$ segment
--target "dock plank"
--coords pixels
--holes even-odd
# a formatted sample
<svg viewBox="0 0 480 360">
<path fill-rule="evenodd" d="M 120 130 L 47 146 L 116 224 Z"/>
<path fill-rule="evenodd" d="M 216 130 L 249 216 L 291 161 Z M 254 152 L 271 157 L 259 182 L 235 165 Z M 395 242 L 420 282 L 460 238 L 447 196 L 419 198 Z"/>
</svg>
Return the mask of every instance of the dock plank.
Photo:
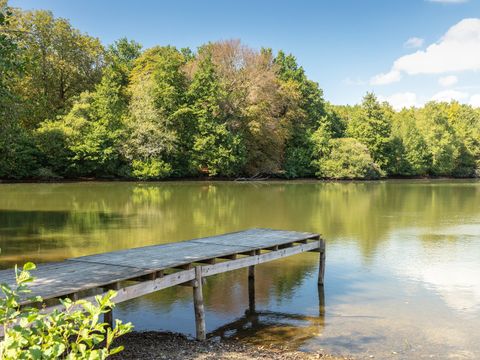
<svg viewBox="0 0 480 360">
<path fill-rule="evenodd" d="M 45 264 L 41 264 L 31 273 L 36 279 L 30 286 L 32 291 L 31 296 L 41 296 L 45 299 L 54 298 L 135 278 L 155 272 L 215 258 L 228 257 L 234 258 L 236 254 L 283 245 L 310 239 L 319 239 L 319 235 L 313 233 L 289 231 L 266 229 L 251 229 L 249 230 L 173 243 L 156 245 L 72 258 L 62 262 Z M 2 270 L 0 274 L 0 283 L 14 284 L 15 279 L 13 270 Z"/>
<path fill-rule="evenodd" d="M 249 250 L 249 247 L 239 246 L 234 244 L 230 245 L 200 243 L 193 241 L 186 241 L 184 242 L 174 243 L 129 249 L 108 253 L 80 257 L 71 259 L 72 260 L 83 262 L 91 262 L 122 266 L 135 266 L 143 269 L 154 270 L 162 270 L 208 259 L 218 257 Z"/>
<path fill-rule="evenodd" d="M 192 240 L 193 242 L 197 242 L 205 244 L 213 244 L 226 245 L 235 244 L 239 246 L 243 246 L 248 247 L 252 250 L 256 250 L 275 246 L 279 246 L 298 241 L 310 239 L 318 239 L 319 235 L 314 233 L 278 230 L 260 228 L 256 229 L 251 229 L 235 233 L 228 234 Z"/>
<path fill-rule="evenodd" d="M 252 229 L 244 231 L 180 242 L 129 249 L 112 252 L 74 258 L 71 260 L 109 264 L 121 266 L 130 266 L 153 270 L 162 270 L 212 258 L 228 256 L 233 254 L 275 246 L 302 240 L 318 238 L 317 234 L 266 229 Z"/>
<path fill-rule="evenodd" d="M 35 279 L 29 286 L 31 292 L 27 297 L 41 296 L 45 299 L 53 298 L 110 284 L 127 279 L 147 274 L 148 270 L 132 267 L 126 267 L 109 265 L 94 263 L 84 263 L 73 261 L 64 261 L 55 263 L 39 264 L 36 269 L 30 272 Z M 10 286 L 15 286 L 15 275 L 14 270 L 4 270 L 0 272 L 0 283 L 4 283 Z"/>
</svg>

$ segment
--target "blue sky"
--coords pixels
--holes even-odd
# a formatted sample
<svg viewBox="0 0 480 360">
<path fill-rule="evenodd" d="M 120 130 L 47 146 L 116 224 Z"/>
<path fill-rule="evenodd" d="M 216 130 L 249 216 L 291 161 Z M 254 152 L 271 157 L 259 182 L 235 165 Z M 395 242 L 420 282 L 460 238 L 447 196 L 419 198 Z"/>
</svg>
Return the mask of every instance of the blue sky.
<svg viewBox="0 0 480 360">
<path fill-rule="evenodd" d="M 170 44 L 179 47 L 196 47 L 208 41 L 235 38 L 254 48 L 267 47 L 293 53 L 311 78 L 320 84 L 327 100 L 337 104 L 358 103 L 366 91 L 373 91 L 383 99 L 391 101 L 395 106 L 418 105 L 433 98 L 447 100 L 452 98 L 480 106 L 480 0 L 325 0 L 321 1 L 249 0 L 177 0 L 173 1 L 123 0 L 10 0 L 10 5 L 28 9 L 49 9 L 57 16 L 69 19 L 74 26 L 108 44 L 123 36 L 140 42 L 144 47 Z"/>
</svg>

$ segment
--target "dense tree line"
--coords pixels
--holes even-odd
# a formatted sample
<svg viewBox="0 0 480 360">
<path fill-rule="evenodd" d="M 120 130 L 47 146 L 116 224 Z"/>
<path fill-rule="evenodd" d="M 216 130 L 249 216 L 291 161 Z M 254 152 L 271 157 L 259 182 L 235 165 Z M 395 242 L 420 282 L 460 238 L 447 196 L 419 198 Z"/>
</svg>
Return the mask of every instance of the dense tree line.
<svg viewBox="0 0 480 360">
<path fill-rule="evenodd" d="M 49 11 L 25 11 L 9 8 L 4 0 L 0 1 L 0 178 L 77 178 L 82 177 L 151 179 L 206 176 L 227 177 L 277 176 L 286 178 L 307 177 L 354 179 L 373 179 L 388 176 L 477 176 L 480 168 L 480 110 L 457 103 L 428 103 L 423 107 L 394 111 L 388 103 L 380 103 L 374 94 L 368 93 L 361 104 L 353 106 L 335 106 L 326 102 L 317 83 L 309 80 L 294 56 L 268 49 L 253 50 L 234 40 L 208 43 L 194 51 L 167 46 L 158 46 L 144 50 L 137 42 L 121 39 L 105 48 L 99 40 L 75 30 L 66 19 L 55 18 Z"/>
</svg>

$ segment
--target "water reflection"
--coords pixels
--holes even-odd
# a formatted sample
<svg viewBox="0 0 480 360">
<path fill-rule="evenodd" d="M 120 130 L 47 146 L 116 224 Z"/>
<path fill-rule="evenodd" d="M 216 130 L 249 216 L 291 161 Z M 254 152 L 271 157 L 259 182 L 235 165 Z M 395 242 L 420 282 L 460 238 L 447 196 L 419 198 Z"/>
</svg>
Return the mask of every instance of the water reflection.
<svg viewBox="0 0 480 360">
<path fill-rule="evenodd" d="M 323 330 L 325 319 L 325 295 L 323 286 L 318 286 L 318 314 L 315 316 L 309 316 L 300 314 L 268 311 L 257 311 L 250 308 L 245 311 L 245 315 L 229 323 L 222 325 L 207 335 L 211 338 L 229 338 L 242 339 L 260 345 L 267 343 L 274 345 L 279 345 L 283 347 L 287 344 L 289 348 L 297 349 L 303 346 L 309 340 L 321 334 Z"/>
<path fill-rule="evenodd" d="M 221 182 L 111 183 L 31 184 L 0 184 L 0 269 L 25 260 L 54 261 L 69 257 L 140 246 L 177 241 L 254 227 L 265 227 L 320 232 L 327 238 L 326 311 L 319 327 L 318 306 L 315 276 L 318 260 L 312 253 L 260 266 L 257 275 L 257 325 L 235 335 L 247 339 L 262 339 L 262 334 L 271 339 L 285 331 L 293 338 L 303 339 L 294 345 L 305 349 L 322 348 L 337 352 L 352 352 L 360 354 L 411 354 L 412 349 L 420 354 L 449 352 L 453 354 L 478 354 L 480 346 L 474 340 L 480 320 L 480 183 L 475 181 L 401 181 L 342 183 L 300 182 L 233 183 Z M 193 333 L 191 289 L 179 287 L 124 304 L 118 311 L 122 317 L 134 321 L 139 329 L 163 329 Z M 211 278 L 205 288 L 208 326 L 210 332 L 234 321 L 247 321 L 244 314 L 248 301 L 246 274 L 238 271 Z M 306 318 L 300 321 L 284 315 L 293 313 Z"/>
<path fill-rule="evenodd" d="M 384 260 L 399 277 L 406 278 L 416 283 L 422 283 L 429 289 L 438 294 L 448 307 L 459 312 L 475 314 L 480 310 L 480 270 L 479 261 L 480 253 L 479 234 L 480 227 L 476 225 L 447 227 L 439 230 L 436 234 L 433 232 L 427 236 L 420 236 L 425 241 L 419 242 L 413 240 L 418 237 L 418 230 L 406 229 L 393 235 L 389 247 L 400 248 L 410 256 L 392 258 L 396 250 L 391 249 L 385 252 L 386 256 Z"/>
</svg>

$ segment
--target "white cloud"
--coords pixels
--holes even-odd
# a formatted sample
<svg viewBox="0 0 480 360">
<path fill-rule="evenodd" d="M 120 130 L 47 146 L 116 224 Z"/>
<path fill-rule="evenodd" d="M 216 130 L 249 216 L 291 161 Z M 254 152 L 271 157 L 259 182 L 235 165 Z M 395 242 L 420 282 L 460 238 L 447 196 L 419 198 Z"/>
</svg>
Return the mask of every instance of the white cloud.
<svg viewBox="0 0 480 360">
<path fill-rule="evenodd" d="M 480 94 L 475 94 L 471 96 L 470 99 L 469 103 L 474 107 L 476 107 L 480 108 Z"/>
<path fill-rule="evenodd" d="M 457 76 L 452 75 L 448 75 L 450 76 L 447 76 L 439 78 L 438 82 L 441 86 L 446 87 L 452 86 L 458 82 L 458 80 Z"/>
<path fill-rule="evenodd" d="M 404 92 L 402 93 L 396 93 L 389 96 L 378 96 L 380 101 L 386 101 L 396 110 L 400 110 L 405 107 L 405 108 L 409 108 L 413 106 L 419 106 L 416 93 L 410 92 Z"/>
<path fill-rule="evenodd" d="M 404 47 L 409 48 L 418 48 L 423 46 L 424 40 L 424 39 L 416 37 L 411 37 L 404 43 Z"/>
<path fill-rule="evenodd" d="M 375 85 L 384 85 L 399 81 L 401 78 L 401 74 L 399 71 L 393 70 L 387 73 L 382 73 L 375 76 L 370 80 L 370 84 Z"/>
<path fill-rule="evenodd" d="M 437 42 L 429 46 L 424 50 L 419 50 L 414 53 L 400 57 L 393 64 L 392 68 L 387 74 L 383 73 L 375 76 L 370 80 L 371 84 L 376 85 L 388 84 L 393 82 L 400 81 L 403 72 L 410 75 L 421 74 L 438 74 L 448 72 L 473 71 L 480 70 L 480 18 L 470 18 L 462 20 L 450 28 L 442 38 Z"/>
<path fill-rule="evenodd" d="M 453 100 L 459 101 L 464 99 L 468 97 L 468 93 L 455 90 L 445 90 L 439 92 L 432 96 L 431 100 L 435 101 L 444 102 L 449 102 Z"/>
<path fill-rule="evenodd" d="M 438 3 L 452 4 L 465 3 L 469 1 L 470 0 L 428 0 L 426 1 Z"/>
</svg>

